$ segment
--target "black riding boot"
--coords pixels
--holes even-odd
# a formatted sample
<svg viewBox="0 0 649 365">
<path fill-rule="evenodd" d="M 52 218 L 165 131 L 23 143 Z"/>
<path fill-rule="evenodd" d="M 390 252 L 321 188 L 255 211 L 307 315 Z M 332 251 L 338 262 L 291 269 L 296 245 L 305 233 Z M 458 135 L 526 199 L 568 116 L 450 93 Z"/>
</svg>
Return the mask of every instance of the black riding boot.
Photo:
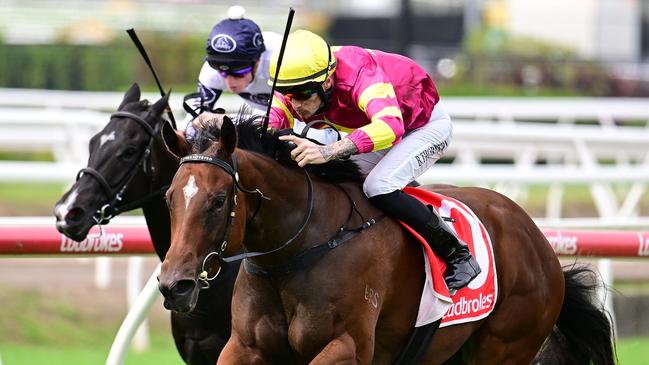
<svg viewBox="0 0 649 365">
<path fill-rule="evenodd" d="M 445 280 L 449 289 L 452 292 L 465 286 L 481 272 L 479 265 L 468 249 L 465 243 L 461 241 L 431 207 L 425 205 L 415 198 L 399 190 L 391 193 L 376 196 L 369 198 L 376 206 L 387 214 L 406 223 L 415 230 L 423 237 L 434 252 L 446 262 Z"/>
<path fill-rule="evenodd" d="M 418 232 L 425 238 L 432 250 L 446 262 L 445 280 L 449 290 L 453 291 L 464 287 L 480 273 L 481 269 L 474 257 L 470 253 L 467 245 L 459 239 L 443 220 L 430 206 L 431 217 L 427 224 L 424 232 Z"/>
</svg>

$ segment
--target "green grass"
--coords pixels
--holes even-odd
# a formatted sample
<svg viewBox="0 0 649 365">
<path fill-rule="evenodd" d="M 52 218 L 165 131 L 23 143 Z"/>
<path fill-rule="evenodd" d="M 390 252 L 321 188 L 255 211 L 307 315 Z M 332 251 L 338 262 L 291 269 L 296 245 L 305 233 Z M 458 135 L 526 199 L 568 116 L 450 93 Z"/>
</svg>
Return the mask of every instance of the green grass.
<svg viewBox="0 0 649 365">
<path fill-rule="evenodd" d="M 643 337 L 641 338 L 631 338 L 618 341 L 617 348 L 618 359 L 620 365 L 645 365 L 649 364 L 649 337 Z"/>
<path fill-rule="evenodd" d="M 0 185 L 0 216 L 7 216 L 44 215 L 51 215 L 56 202 L 62 195 L 67 187 L 60 184 L 22 183 L 4 183 Z"/>
<path fill-rule="evenodd" d="M 2 365 L 26 365 L 37 364 L 60 365 L 80 365 L 101 364 L 105 363 L 112 341 L 102 341 L 102 343 L 92 344 L 81 346 L 57 346 L 20 344 L 0 345 L 0 355 L 2 359 Z M 131 350 L 127 355 L 125 364 L 130 365 L 179 365 L 184 363 L 177 352 L 170 334 L 153 332 L 151 338 L 151 348 L 144 352 L 138 353 Z"/>
<path fill-rule="evenodd" d="M 440 82 L 436 85 L 442 97 L 455 96 L 460 96 L 465 97 L 469 96 L 478 97 L 565 97 L 584 96 L 578 92 L 573 90 L 551 89 L 549 88 L 527 89 L 514 85 L 479 85 L 456 82 Z"/>
<path fill-rule="evenodd" d="M 52 215 L 54 205 L 58 201 L 71 185 L 52 183 L 0 183 L 0 216 L 48 216 Z M 139 211 L 135 211 L 139 213 L 126 213 L 127 215 L 140 214 Z"/>
</svg>

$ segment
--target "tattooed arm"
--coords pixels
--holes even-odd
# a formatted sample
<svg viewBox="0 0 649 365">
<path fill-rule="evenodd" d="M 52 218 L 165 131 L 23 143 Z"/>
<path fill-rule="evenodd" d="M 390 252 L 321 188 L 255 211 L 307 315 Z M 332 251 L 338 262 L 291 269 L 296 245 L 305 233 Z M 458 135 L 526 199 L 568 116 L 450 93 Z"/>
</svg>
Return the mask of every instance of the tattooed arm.
<svg viewBox="0 0 649 365">
<path fill-rule="evenodd" d="M 350 140 L 346 138 L 344 138 L 339 141 L 323 146 L 318 147 L 322 156 L 327 162 L 336 159 L 344 158 L 356 154 L 358 151 L 358 149 L 354 143 Z"/>
<path fill-rule="evenodd" d="M 306 139 L 304 139 L 292 135 L 282 136 L 281 135 L 280 140 L 294 142 L 297 147 L 290 152 L 292 157 L 301 168 L 308 164 L 320 164 L 325 163 L 334 159 L 350 156 L 358 152 L 356 145 L 352 141 L 347 138 L 343 138 L 342 140 L 323 146 L 318 145 Z"/>
</svg>

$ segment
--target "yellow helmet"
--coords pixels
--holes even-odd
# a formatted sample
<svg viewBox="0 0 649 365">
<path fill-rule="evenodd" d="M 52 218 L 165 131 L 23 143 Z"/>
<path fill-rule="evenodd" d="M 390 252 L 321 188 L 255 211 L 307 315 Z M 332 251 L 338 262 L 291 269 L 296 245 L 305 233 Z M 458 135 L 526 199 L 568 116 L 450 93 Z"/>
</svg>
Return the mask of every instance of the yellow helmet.
<svg viewBox="0 0 649 365">
<path fill-rule="evenodd" d="M 297 30 L 289 35 L 288 38 L 276 84 L 277 87 L 287 87 L 300 85 L 311 82 L 324 82 L 334 70 L 336 65 L 336 59 L 327 42 L 319 36 L 309 31 L 303 30 Z M 275 49 L 271 57 L 269 85 L 271 85 L 276 72 L 279 55 L 279 49 Z"/>
</svg>

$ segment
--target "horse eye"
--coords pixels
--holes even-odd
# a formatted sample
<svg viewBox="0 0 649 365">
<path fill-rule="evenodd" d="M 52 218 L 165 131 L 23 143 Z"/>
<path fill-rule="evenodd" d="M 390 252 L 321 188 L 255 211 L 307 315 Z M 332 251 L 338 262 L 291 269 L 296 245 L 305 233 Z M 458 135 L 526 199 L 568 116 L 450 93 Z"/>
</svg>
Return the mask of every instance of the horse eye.
<svg viewBox="0 0 649 365">
<path fill-rule="evenodd" d="M 135 147 L 129 146 L 125 148 L 120 157 L 125 158 L 130 158 L 134 156 L 137 152 L 137 150 Z"/>
<path fill-rule="evenodd" d="M 220 193 L 214 198 L 212 203 L 214 208 L 218 209 L 222 207 L 224 204 L 226 200 L 226 194 L 224 193 Z"/>
</svg>

